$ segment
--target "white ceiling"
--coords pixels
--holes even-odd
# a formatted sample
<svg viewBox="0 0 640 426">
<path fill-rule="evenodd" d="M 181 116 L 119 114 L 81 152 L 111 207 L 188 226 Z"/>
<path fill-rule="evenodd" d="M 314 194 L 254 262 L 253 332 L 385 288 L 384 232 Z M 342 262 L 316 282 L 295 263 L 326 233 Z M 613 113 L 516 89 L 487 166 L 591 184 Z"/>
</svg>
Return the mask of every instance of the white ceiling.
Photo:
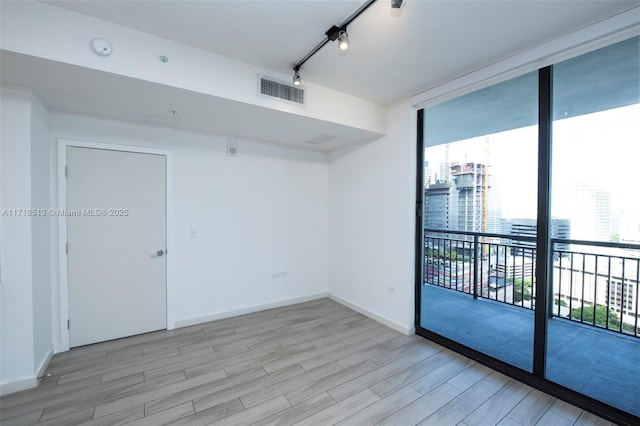
<svg viewBox="0 0 640 426">
<path fill-rule="evenodd" d="M 640 1 L 600 0 L 566 1 L 406 0 L 401 13 L 392 13 L 388 0 L 379 0 L 348 27 L 352 47 L 341 55 L 333 42 L 327 45 L 303 66 L 301 73 L 305 81 L 388 105 L 640 5 Z M 328 151 L 374 139 L 379 135 L 359 129 L 227 100 L 153 83 L 9 52 L 3 52 L 0 59 L 2 83 L 33 88 L 49 109 L 112 119 L 281 144 L 322 151 Z M 345 20 L 365 0 L 287 0 L 197 0 L 42 0 L 49 4 L 92 16 L 197 47 L 281 73 L 290 73 L 291 66 L 322 40 L 328 28 Z M 337 136 L 334 140 L 318 145 L 304 143 L 324 135 Z M 181 112 L 179 117 L 170 117 L 166 108 L 156 111 L 159 105 L 169 104 Z"/>
<path fill-rule="evenodd" d="M 471 0 L 462 1 L 406 0 L 400 14 L 392 12 L 389 0 L 378 0 L 348 27 L 351 45 L 347 54 L 340 54 L 335 44 L 331 42 L 303 66 L 302 78 L 316 84 L 388 105 L 416 94 L 639 5 L 638 1 L 603 0 L 505 1 Z M 184 43 L 279 72 L 289 73 L 292 65 L 323 39 L 325 31 L 333 25 L 341 23 L 366 0 L 338 0 L 252 0 L 175 1 L 167 0 L 45 0 L 44 2 Z"/>
</svg>

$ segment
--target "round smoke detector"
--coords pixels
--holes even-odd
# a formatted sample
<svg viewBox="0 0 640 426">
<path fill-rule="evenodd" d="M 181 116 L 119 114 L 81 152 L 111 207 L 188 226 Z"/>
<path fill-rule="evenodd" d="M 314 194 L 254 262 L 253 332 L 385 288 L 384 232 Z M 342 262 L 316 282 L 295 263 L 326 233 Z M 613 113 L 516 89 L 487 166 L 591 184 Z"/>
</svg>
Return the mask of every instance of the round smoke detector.
<svg viewBox="0 0 640 426">
<path fill-rule="evenodd" d="M 100 38 L 92 39 L 91 45 L 95 53 L 100 56 L 105 56 L 103 57 L 109 56 L 112 52 L 112 45 L 105 39 Z"/>
</svg>

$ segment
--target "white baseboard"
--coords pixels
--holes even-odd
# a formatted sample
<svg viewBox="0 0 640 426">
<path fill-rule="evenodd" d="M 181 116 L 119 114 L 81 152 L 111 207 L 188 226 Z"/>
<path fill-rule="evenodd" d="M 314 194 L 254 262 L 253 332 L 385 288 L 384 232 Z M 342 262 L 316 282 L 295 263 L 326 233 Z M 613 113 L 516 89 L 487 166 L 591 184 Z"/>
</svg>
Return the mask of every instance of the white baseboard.
<svg viewBox="0 0 640 426">
<path fill-rule="evenodd" d="M 397 331 L 406 335 L 411 335 L 415 333 L 415 326 L 407 327 L 367 309 L 329 292 L 328 297 L 336 302 L 341 304 L 382 324 Z"/>
<path fill-rule="evenodd" d="M 190 318 L 182 320 L 174 321 L 171 329 L 185 327 L 222 319 L 242 315 L 286 306 L 290 305 L 328 297 L 328 293 L 318 293 L 310 295 L 291 299 L 287 299 L 279 301 L 258 305 L 227 311 Z"/>
<path fill-rule="evenodd" d="M 25 377 L 27 378 L 18 379 L 13 381 L 0 384 L 0 395 L 4 395 L 21 391 L 33 388 L 37 386 L 38 382 L 37 377 Z"/>
<path fill-rule="evenodd" d="M 47 368 L 54 354 L 54 346 L 52 345 L 49 350 L 45 357 L 38 368 L 36 372 L 36 378 L 40 378 L 44 375 Z"/>
<path fill-rule="evenodd" d="M 52 345 L 40 364 L 36 372 L 36 375 L 31 377 L 27 377 L 0 384 L 0 395 L 4 395 L 21 391 L 37 387 L 39 382 L 39 378 L 44 374 L 54 354 L 54 346 Z"/>
</svg>

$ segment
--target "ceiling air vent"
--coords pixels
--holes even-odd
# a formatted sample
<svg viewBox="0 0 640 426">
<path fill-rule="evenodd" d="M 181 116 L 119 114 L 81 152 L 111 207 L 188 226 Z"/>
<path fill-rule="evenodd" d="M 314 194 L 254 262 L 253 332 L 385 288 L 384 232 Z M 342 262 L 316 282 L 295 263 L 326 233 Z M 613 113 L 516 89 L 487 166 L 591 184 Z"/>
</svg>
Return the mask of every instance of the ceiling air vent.
<svg viewBox="0 0 640 426">
<path fill-rule="evenodd" d="M 310 144 L 318 145 L 334 139 L 337 137 L 333 135 L 324 134 L 315 138 L 304 141 L 307 143 Z"/>
<path fill-rule="evenodd" d="M 287 84 L 260 76 L 259 75 L 260 94 L 285 100 L 304 105 L 305 102 L 304 97 L 304 89 Z"/>
</svg>

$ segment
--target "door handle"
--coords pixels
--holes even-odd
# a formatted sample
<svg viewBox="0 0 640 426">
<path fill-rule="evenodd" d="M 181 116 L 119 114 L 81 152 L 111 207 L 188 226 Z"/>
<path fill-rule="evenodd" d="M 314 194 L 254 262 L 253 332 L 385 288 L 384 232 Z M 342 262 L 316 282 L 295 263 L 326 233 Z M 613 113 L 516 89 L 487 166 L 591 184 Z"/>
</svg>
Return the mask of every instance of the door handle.
<svg viewBox="0 0 640 426">
<path fill-rule="evenodd" d="M 161 249 L 159 250 L 158 250 L 149 257 L 160 257 L 164 255 L 165 253 L 165 251 Z"/>
</svg>

